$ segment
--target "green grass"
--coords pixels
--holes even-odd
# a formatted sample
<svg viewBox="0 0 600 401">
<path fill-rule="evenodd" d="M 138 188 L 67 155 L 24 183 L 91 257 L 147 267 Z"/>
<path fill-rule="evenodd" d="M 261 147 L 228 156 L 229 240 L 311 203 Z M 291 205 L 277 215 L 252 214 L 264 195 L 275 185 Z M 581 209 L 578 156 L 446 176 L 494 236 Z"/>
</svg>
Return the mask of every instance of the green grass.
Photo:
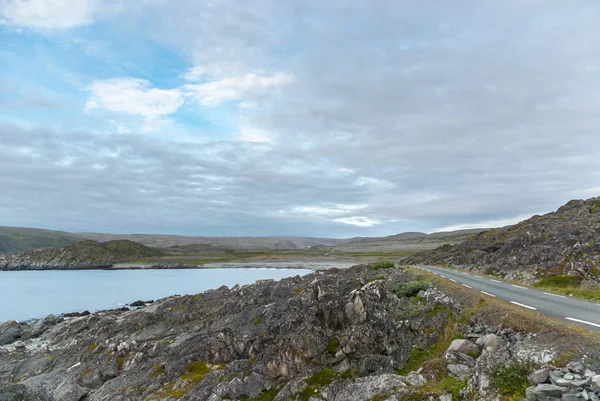
<svg viewBox="0 0 600 401">
<path fill-rule="evenodd" d="M 214 370 L 220 370 L 226 367 L 222 364 L 214 365 L 198 361 L 187 365 L 185 374 L 179 378 L 187 382 L 182 386 L 175 387 L 176 382 L 169 384 L 160 390 L 158 392 L 155 396 L 148 398 L 150 400 L 160 399 L 170 397 L 177 399 L 181 398 L 197 385 L 210 373 Z"/>
<path fill-rule="evenodd" d="M 309 385 L 298 394 L 297 401 L 307 401 L 313 396 L 318 396 L 324 388 L 326 388 L 334 380 L 339 376 L 332 368 L 327 368 L 315 373 L 304 381 Z"/>
<path fill-rule="evenodd" d="M 438 358 L 445 352 L 455 338 L 456 339 L 459 335 L 458 324 L 455 320 L 450 320 L 445 328 L 443 333 L 433 347 L 427 350 L 422 350 L 417 348 L 413 348 L 409 358 L 403 368 L 398 370 L 398 374 L 405 375 L 412 371 L 416 370 L 422 366 L 426 361 Z"/>
<path fill-rule="evenodd" d="M 373 270 L 386 269 L 395 267 L 395 266 L 394 262 L 386 261 L 381 261 L 383 262 L 379 262 L 369 265 L 369 270 Z"/>
<path fill-rule="evenodd" d="M 579 287 L 583 279 L 582 277 L 578 276 L 561 276 L 557 276 L 549 277 L 541 279 L 539 282 L 534 285 L 537 287 L 545 287 L 568 288 Z"/>
<path fill-rule="evenodd" d="M 593 214 L 597 214 L 600 213 L 600 200 L 597 200 L 593 202 L 592 206 L 591 211 Z"/>
<path fill-rule="evenodd" d="M 579 288 L 584 278 L 577 276 L 555 276 L 553 277 L 544 278 L 534 285 L 537 288 L 564 295 L 571 295 L 578 298 L 594 301 L 600 301 L 600 289 L 591 289 Z"/>
<path fill-rule="evenodd" d="M 510 365 L 504 365 L 502 364 L 495 367 L 490 376 L 490 382 L 493 388 L 497 390 L 500 395 L 507 396 L 515 399 L 519 399 L 525 396 L 525 391 L 529 385 L 527 378 L 528 374 L 534 370 L 534 366 L 526 363 L 518 363 Z"/>
<path fill-rule="evenodd" d="M 327 346 L 327 352 L 334 355 L 337 353 L 339 345 L 339 338 L 335 337 L 333 337 L 329 342 Z"/>
<path fill-rule="evenodd" d="M 427 400 L 431 396 L 441 395 L 451 393 L 453 401 L 458 401 L 462 400 L 460 393 L 460 391 L 467 388 L 467 380 L 462 381 L 458 379 L 445 375 L 446 376 L 436 377 L 435 380 L 431 380 L 408 395 L 404 396 L 402 399 L 406 401 L 418 401 Z"/>
</svg>

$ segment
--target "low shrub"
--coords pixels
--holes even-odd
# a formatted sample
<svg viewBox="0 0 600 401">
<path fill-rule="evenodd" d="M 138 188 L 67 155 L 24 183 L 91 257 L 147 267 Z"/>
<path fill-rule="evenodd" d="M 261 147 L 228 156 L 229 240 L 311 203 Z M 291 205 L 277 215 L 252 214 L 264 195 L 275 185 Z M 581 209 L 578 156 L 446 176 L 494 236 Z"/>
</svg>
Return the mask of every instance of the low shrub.
<svg viewBox="0 0 600 401">
<path fill-rule="evenodd" d="M 382 261 L 384 262 L 380 262 L 369 265 L 368 269 L 373 270 L 386 269 L 395 267 L 395 264 L 392 262 L 386 261 Z"/>
<path fill-rule="evenodd" d="M 394 293 L 400 298 L 411 298 L 417 296 L 420 291 L 425 290 L 429 288 L 429 284 L 425 282 L 419 281 L 409 281 L 411 282 L 402 283 L 398 284 L 394 290 Z"/>
<path fill-rule="evenodd" d="M 528 363 L 515 363 L 510 365 L 506 365 L 500 364 L 495 367 L 490 376 L 490 384 L 496 389 L 500 395 L 515 397 L 525 397 L 525 392 L 529 384 L 527 377 L 530 372 L 534 370 L 534 367 Z"/>
</svg>

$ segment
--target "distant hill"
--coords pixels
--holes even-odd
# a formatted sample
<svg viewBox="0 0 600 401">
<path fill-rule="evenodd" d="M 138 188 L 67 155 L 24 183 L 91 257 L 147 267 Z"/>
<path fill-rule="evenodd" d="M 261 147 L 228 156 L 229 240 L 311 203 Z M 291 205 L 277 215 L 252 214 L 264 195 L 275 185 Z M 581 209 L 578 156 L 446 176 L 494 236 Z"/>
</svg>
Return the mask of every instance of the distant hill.
<svg viewBox="0 0 600 401">
<path fill-rule="evenodd" d="M 534 216 L 513 226 L 485 231 L 472 236 L 461 243 L 453 246 L 445 245 L 434 250 L 409 257 L 404 262 L 457 266 L 461 266 L 484 271 L 495 272 L 508 278 L 534 281 L 538 278 L 557 275 L 600 276 L 600 197 L 583 200 L 572 200 L 554 212 L 539 216 Z"/>
<path fill-rule="evenodd" d="M 465 238 L 484 229 L 466 230 L 428 234 L 416 232 L 402 233 L 385 237 L 359 237 L 347 239 L 316 238 L 308 237 L 234 237 L 188 236 L 153 234 L 117 234 L 95 233 L 72 233 L 31 228 L 0 227 L 0 253 L 14 253 L 32 249 L 61 247 L 85 240 L 90 240 L 101 242 L 124 240 L 136 242 L 149 247 L 159 248 L 186 247 L 178 251 L 190 252 L 195 249 L 201 252 L 211 251 L 216 252 L 227 250 L 246 250 L 250 251 L 271 250 L 288 250 L 327 249 L 348 252 L 385 252 L 408 251 L 412 252 L 432 249 L 442 244 L 447 243 L 453 244 L 459 242 Z"/>
<path fill-rule="evenodd" d="M 112 241 L 101 243 L 91 240 L 87 240 L 58 248 L 49 248 L 35 249 L 13 254 L 0 255 L 0 270 L 25 270 L 48 269 L 77 269 L 109 267 L 117 263 L 129 262 L 144 258 L 163 256 L 163 251 L 145 246 L 131 241 L 123 240 Z"/>
<path fill-rule="evenodd" d="M 60 247 L 83 240 L 80 236 L 62 231 L 55 231 L 31 228 L 7 227 L 0 227 L 0 253 L 9 253 L 18 252 L 31 249 L 50 247 Z"/>
</svg>

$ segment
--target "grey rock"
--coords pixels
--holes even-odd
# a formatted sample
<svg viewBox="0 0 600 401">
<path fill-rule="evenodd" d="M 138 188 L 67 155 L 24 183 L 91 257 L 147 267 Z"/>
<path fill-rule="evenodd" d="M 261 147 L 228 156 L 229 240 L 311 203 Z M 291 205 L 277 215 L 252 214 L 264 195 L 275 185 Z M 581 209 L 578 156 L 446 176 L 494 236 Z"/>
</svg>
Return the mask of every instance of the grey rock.
<svg viewBox="0 0 600 401">
<path fill-rule="evenodd" d="M 361 400 L 370 400 L 377 395 L 406 387 L 406 384 L 402 381 L 400 377 L 394 374 L 385 374 L 376 376 L 361 378 L 358 379 L 354 382 L 347 385 L 335 396 L 334 401 Z"/>
<path fill-rule="evenodd" d="M 551 384 L 539 384 L 538 386 L 532 387 L 527 388 L 526 393 L 528 400 L 543 401 L 547 401 L 555 399 L 560 399 L 566 390 L 565 388 Z"/>
<path fill-rule="evenodd" d="M 470 355 L 468 354 L 479 352 L 479 347 L 471 341 L 464 339 L 455 339 L 451 344 L 447 350 L 447 352 L 456 352 L 465 354 Z"/>
<path fill-rule="evenodd" d="M 439 397 L 439 401 L 453 401 L 453 397 L 452 394 L 444 394 L 446 395 L 442 395 Z"/>
<path fill-rule="evenodd" d="M 426 380 L 424 376 L 415 372 L 410 372 L 406 377 L 406 379 L 407 383 L 413 386 L 421 386 L 425 384 Z"/>
<path fill-rule="evenodd" d="M 497 335 L 493 334 L 486 334 L 486 335 L 480 338 L 476 341 L 476 344 L 483 348 L 499 349 L 501 346 L 501 340 Z"/>
<path fill-rule="evenodd" d="M 449 364 L 448 363 L 447 368 L 449 372 L 452 376 L 457 378 L 461 380 L 466 378 L 470 375 L 472 374 L 472 369 L 467 366 L 468 365 L 460 364 Z"/>
<path fill-rule="evenodd" d="M 7 321 L 0 325 L 0 346 L 10 344 L 18 340 L 22 335 L 24 330 L 20 324 L 13 320 L 11 321 Z"/>
<path fill-rule="evenodd" d="M 546 382 L 549 378 L 550 373 L 552 369 L 545 367 L 547 368 L 542 368 L 537 370 L 533 372 L 528 376 L 528 380 L 531 385 L 535 386 L 542 383 Z"/>
<path fill-rule="evenodd" d="M 583 363 L 574 361 L 567 364 L 566 367 L 570 372 L 576 373 L 582 375 L 586 374 L 585 373 L 586 369 Z"/>
</svg>

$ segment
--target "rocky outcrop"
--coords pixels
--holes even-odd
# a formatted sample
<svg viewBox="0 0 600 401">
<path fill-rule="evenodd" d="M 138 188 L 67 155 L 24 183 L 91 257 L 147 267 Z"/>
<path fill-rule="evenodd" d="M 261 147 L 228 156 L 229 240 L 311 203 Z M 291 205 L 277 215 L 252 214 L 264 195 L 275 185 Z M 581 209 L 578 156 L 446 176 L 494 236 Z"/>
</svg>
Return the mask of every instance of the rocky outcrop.
<svg viewBox="0 0 600 401">
<path fill-rule="evenodd" d="M 278 281 L 262 281 L 250 286 L 218 289 L 194 296 L 174 297 L 157 301 L 138 310 L 101 312 L 68 319 L 50 317 L 34 324 L 22 325 L 19 339 L 0 347 L 0 400 L 26 399 L 35 400 L 127 400 L 172 399 L 190 400 L 253 399 L 272 393 L 274 400 L 362 400 L 389 393 L 400 399 L 412 383 L 420 384 L 419 376 L 396 376 L 396 370 L 403 367 L 414 348 L 429 349 L 437 342 L 453 314 L 458 313 L 457 304 L 434 288 L 422 292 L 422 298 L 406 298 L 395 295 L 397 286 L 416 279 L 402 269 L 369 270 L 365 265 L 342 270 L 334 269 Z M 411 319 L 398 319 L 410 311 Z"/>
<path fill-rule="evenodd" d="M 149 258 L 164 255 L 163 251 L 145 246 L 135 242 L 124 240 L 111 241 L 102 243 L 88 240 L 66 246 L 62 248 L 48 248 L 38 249 L 12 254 L 0 254 L 0 270 L 32 270 L 55 269 L 82 269 L 105 268 L 110 267 L 117 263 L 134 261 L 145 258 Z"/>
<path fill-rule="evenodd" d="M 552 213 L 541 216 L 535 216 L 513 226 L 482 232 L 457 245 L 445 245 L 429 252 L 415 255 L 404 260 L 408 264 L 428 264 L 456 266 L 479 270 L 483 272 L 496 272 L 510 279 L 519 279 L 525 281 L 535 281 L 538 277 L 558 275 L 576 275 L 595 280 L 600 272 L 600 197 L 584 200 L 573 200 Z"/>
</svg>

